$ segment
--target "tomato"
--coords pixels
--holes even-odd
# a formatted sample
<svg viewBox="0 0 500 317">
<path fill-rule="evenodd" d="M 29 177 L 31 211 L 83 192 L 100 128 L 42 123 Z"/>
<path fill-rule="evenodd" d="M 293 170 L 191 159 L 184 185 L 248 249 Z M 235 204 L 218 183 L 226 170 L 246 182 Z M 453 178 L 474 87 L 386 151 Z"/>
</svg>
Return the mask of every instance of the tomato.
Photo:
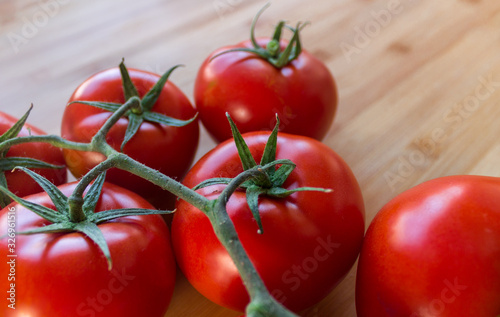
<svg viewBox="0 0 500 317">
<path fill-rule="evenodd" d="M 358 265 L 356 300 L 358 317 L 407 316 L 415 317 L 432 316 L 446 317 L 451 316 L 491 317 L 500 315 L 500 182 L 498 178 L 479 176 L 450 176 L 432 180 L 419 185 L 399 195 L 382 208 L 367 230 Z"/>
<path fill-rule="evenodd" d="M 235 192 L 228 201 L 227 210 L 245 249 L 269 290 L 276 299 L 292 310 L 299 311 L 319 302 L 340 282 L 354 264 L 359 252 L 364 232 L 364 208 L 362 196 L 355 177 L 344 161 L 327 146 L 311 138 L 281 133 L 278 138 L 276 159 L 289 159 L 297 165 L 283 185 L 286 190 L 307 186 L 333 189 L 331 193 L 311 191 L 296 192 L 285 198 L 259 197 L 259 210 L 264 233 L 258 234 L 259 227 L 248 206 L 243 189 Z M 178 265 L 192 285 L 202 294 L 216 303 L 242 312 L 249 300 L 236 267 L 226 251 L 216 237 L 208 218 L 199 210 L 180 199 L 172 224 L 172 240 Z M 197 162 L 183 180 L 187 187 L 193 187 L 204 180 L 216 177 L 234 177 L 243 170 L 234 142 L 230 140 L 220 144 Z M 262 156 L 269 132 L 254 132 L 243 135 L 255 160 L 259 161 Z M 216 199 L 225 185 L 213 185 L 196 190 L 209 199 Z"/>
<path fill-rule="evenodd" d="M 31 142 L 33 143 L 26 143 L 13 146 L 8 150 L 6 157 L 25 157 L 32 158 L 43 161 L 50 164 L 62 166 L 62 168 L 32 168 L 32 170 L 43 176 L 56 185 L 64 184 L 67 180 L 67 172 L 64 159 L 60 149 L 45 143 Z M 21 171 L 9 171 L 4 171 L 8 187 L 14 194 L 21 197 L 42 191 L 42 188 L 28 175 Z M 0 136 L 8 130 L 19 120 L 5 113 L 0 112 Z M 42 135 L 47 134 L 40 129 L 29 124 L 25 124 L 17 136 Z"/>
<path fill-rule="evenodd" d="M 168 228 L 160 215 L 143 215 L 118 218 L 98 225 L 109 247 L 114 266 L 109 272 L 105 257 L 96 244 L 86 236 L 80 233 L 48 233 L 5 237 L 1 240 L 0 253 L 5 262 L 0 267 L 0 289 L 6 294 L 2 304 L 2 316 L 103 316 L 110 317 L 163 316 L 168 306 L 173 290 L 175 278 L 175 263 L 171 248 Z M 123 208 L 153 208 L 150 204 L 138 195 L 112 184 L 104 183 L 102 194 L 96 206 L 96 212 L 104 210 Z M 5 235 L 8 228 L 13 226 L 19 232 L 45 226 L 51 223 L 17 204 L 12 204 L 0 211 L 0 235 Z M 45 192 L 26 197 L 30 201 L 55 209 L 53 203 Z M 73 191 L 75 183 L 59 186 L 64 195 L 68 195 Z M 13 304 L 14 309 L 7 306 Z"/>
<path fill-rule="evenodd" d="M 274 127 L 276 113 L 281 118 L 280 131 L 314 138 L 320 140 L 326 135 L 333 121 L 336 111 L 338 99 L 336 84 L 330 72 L 324 63 L 304 49 L 296 58 L 282 68 L 277 68 L 261 57 L 249 52 L 235 51 L 226 53 L 214 58 L 219 53 L 236 48 L 253 48 L 251 40 L 218 49 L 208 56 L 201 66 L 195 80 L 194 97 L 201 121 L 211 136 L 219 142 L 231 138 L 231 133 L 224 113 L 229 113 L 242 133 L 251 131 L 270 130 Z M 256 41 L 261 47 L 265 47 L 271 38 L 261 38 Z M 287 43 L 284 40 L 280 42 L 283 50 Z"/>
<path fill-rule="evenodd" d="M 135 135 L 124 147 L 123 152 L 136 160 L 173 178 L 181 179 L 188 170 L 192 163 L 198 146 L 199 128 L 197 121 L 182 127 L 177 127 L 144 121 Z M 67 106 L 63 114 L 61 133 L 62 137 L 68 140 L 82 142 L 89 142 L 93 136 L 110 116 L 111 112 L 80 103 L 74 103 Z M 112 68 L 93 75 L 82 83 L 75 91 L 69 101 L 97 101 L 121 103 L 125 102 L 121 76 L 119 68 Z M 174 197 L 167 192 L 145 180 L 130 173 L 116 169 L 110 169 L 107 174 L 107 181 L 131 190 L 146 198 L 158 208 L 173 208 Z M 167 81 L 151 111 L 179 119 L 187 120 L 195 116 L 196 112 L 187 97 L 172 82 Z M 103 155 L 92 152 L 81 152 L 70 150 L 64 150 L 64 156 L 68 166 L 73 175 L 78 178 L 104 159 Z M 148 72 L 129 68 L 130 77 L 140 97 L 144 96 L 154 85 L 161 76 Z M 120 150 L 129 121 L 127 117 L 123 117 L 112 127 L 107 136 L 107 141 L 115 150 Z"/>
</svg>

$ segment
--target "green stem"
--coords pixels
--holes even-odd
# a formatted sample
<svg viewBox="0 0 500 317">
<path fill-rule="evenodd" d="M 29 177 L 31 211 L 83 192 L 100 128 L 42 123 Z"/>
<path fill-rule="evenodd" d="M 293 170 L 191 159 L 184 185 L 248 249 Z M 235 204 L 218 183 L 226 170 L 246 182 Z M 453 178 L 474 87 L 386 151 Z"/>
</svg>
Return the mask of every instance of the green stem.
<svg viewBox="0 0 500 317">
<path fill-rule="evenodd" d="M 209 207 L 210 200 L 191 189 L 164 174 L 141 163 L 131 158 L 124 154 L 118 153 L 120 157 L 115 160 L 115 167 L 122 169 L 147 180 L 156 185 L 168 191 L 178 197 L 186 201 L 206 213 Z"/>
<path fill-rule="evenodd" d="M 92 146 L 88 143 L 72 142 L 55 135 L 40 135 L 34 136 L 27 136 L 10 139 L 0 143 L 0 150 L 8 148 L 14 145 L 26 143 L 35 142 L 47 143 L 57 147 L 81 151 L 90 151 Z"/>
<path fill-rule="evenodd" d="M 75 223 L 78 223 L 82 221 L 86 218 L 83 208 L 84 201 L 83 196 L 85 190 L 92 181 L 100 174 L 113 166 L 119 153 L 110 146 L 106 141 L 106 136 L 109 131 L 124 114 L 131 109 L 141 108 L 140 98 L 133 96 L 124 104 L 117 109 L 106 121 L 103 125 L 93 137 L 91 141 L 88 145 L 90 151 L 98 152 L 106 156 L 106 159 L 97 165 L 84 175 L 75 188 L 75 189 L 68 199 L 70 220 Z"/>
<path fill-rule="evenodd" d="M 82 207 L 84 202 L 83 197 L 72 195 L 68 198 L 68 208 L 70 220 L 73 223 L 79 223 L 85 220 L 86 218 Z"/>
<path fill-rule="evenodd" d="M 110 116 L 99 130 L 94 136 L 91 141 L 91 144 L 94 151 L 98 151 L 108 157 L 113 152 L 111 147 L 106 141 L 106 136 L 109 131 L 120 118 L 124 116 L 126 112 L 132 109 L 142 109 L 141 101 L 138 97 L 134 96 L 129 99 L 121 106 Z"/>
<path fill-rule="evenodd" d="M 253 45 L 255 49 L 260 49 L 260 47 L 256 40 L 255 35 L 255 27 L 259 18 L 262 14 L 270 5 L 270 3 L 268 2 L 260 9 L 254 18 L 251 24 L 250 35 L 251 42 Z"/>
<path fill-rule="evenodd" d="M 83 198 L 85 190 L 94 179 L 102 173 L 111 168 L 115 165 L 116 160 L 118 159 L 116 155 L 111 155 L 105 160 L 98 164 L 82 177 L 76 186 L 72 194 L 68 197 L 69 209 L 70 220 L 75 223 L 83 221 L 86 217 L 83 208 L 84 199 Z"/>
<path fill-rule="evenodd" d="M 262 280 L 255 267 L 249 258 L 239 238 L 233 223 L 230 218 L 226 209 L 226 205 L 229 198 L 244 182 L 252 178 L 261 177 L 264 172 L 262 167 L 258 166 L 247 170 L 240 174 L 232 180 L 222 192 L 216 202 L 212 211 L 207 213 L 214 229 L 216 235 L 228 252 L 236 266 L 239 272 L 243 282 L 249 294 L 251 301 L 246 310 L 247 317 L 267 316 L 282 317 L 296 317 L 298 316 L 289 311 L 272 297 Z"/>
<path fill-rule="evenodd" d="M 84 175 L 80 180 L 76 186 L 71 196 L 83 197 L 84 191 L 93 180 L 102 173 L 111 168 L 114 167 L 115 163 L 117 159 L 116 156 L 109 156 L 108 158 L 97 165 Z"/>
</svg>

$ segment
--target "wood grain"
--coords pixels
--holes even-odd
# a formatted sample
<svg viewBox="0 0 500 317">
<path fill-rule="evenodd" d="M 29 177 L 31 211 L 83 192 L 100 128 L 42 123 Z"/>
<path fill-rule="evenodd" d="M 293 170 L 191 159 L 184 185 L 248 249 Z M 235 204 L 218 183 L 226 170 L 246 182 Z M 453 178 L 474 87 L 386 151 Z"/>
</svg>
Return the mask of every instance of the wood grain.
<svg viewBox="0 0 500 317">
<path fill-rule="evenodd" d="M 340 94 L 338 115 L 324 142 L 341 155 L 352 168 L 362 188 L 366 206 L 367 225 L 379 209 L 395 195 L 425 180 L 450 174 L 476 174 L 500 176 L 497 162 L 500 155 L 500 106 L 500 2 L 489 0 L 316 0 L 275 0 L 262 17 L 257 28 L 257 35 L 270 35 L 275 22 L 282 18 L 292 23 L 306 20 L 313 23 L 303 31 L 304 46 L 326 63 L 337 80 Z M 77 85 L 93 73 L 117 65 L 123 56 L 128 66 L 161 73 L 175 64 L 186 64 L 184 68 L 175 72 L 171 79 L 192 99 L 193 81 L 198 68 L 208 53 L 219 47 L 246 39 L 253 16 L 265 2 L 244 0 L 209 0 L 81 1 L 63 0 L 24 1 L 0 0 L 0 110 L 20 117 L 32 102 L 35 107 L 29 121 L 50 133 L 59 134 L 61 116 L 67 100 Z M 199 295 L 179 273 L 177 287 L 167 316 L 201 316 L 232 317 L 240 314 L 214 305 Z M 334 316 L 355 317 L 354 295 L 355 273 L 354 268 L 343 282 L 322 302 L 301 314 L 307 317 Z M 203 131 L 198 158 L 215 145 Z"/>
</svg>

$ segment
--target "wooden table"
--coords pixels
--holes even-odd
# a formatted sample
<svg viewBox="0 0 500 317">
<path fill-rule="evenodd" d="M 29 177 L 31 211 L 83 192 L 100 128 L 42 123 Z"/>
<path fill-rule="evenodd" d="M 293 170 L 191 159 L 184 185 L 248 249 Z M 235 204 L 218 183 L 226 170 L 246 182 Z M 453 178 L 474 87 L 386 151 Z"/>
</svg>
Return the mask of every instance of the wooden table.
<svg viewBox="0 0 500 317">
<path fill-rule="evenodd" d="M 260 19 L 256 35 L 270 35 L 274 25 L 281 17 L 294 24 L 300 20 L 313 22 L 303 32 L 304 46 L 327 64 L 337 80 L 340 94 L 338 115 L 324 142 L 345 158 L 359 180 L 365 199 L 367 225 L 380 208 L 395 195 L 425 180 L 450 174 L 478 174 L 499 176 L 500 140 L 500 2 L 491 0 L 355 0 L 276 0 Z M 175 72 L 171 78 L 192 100 L 193 82 L 198 68 L 207 54 L 218 47 L 247 39 L 252 18 L 265 2 L 246 0 L 209 0 L 77 1 L 63 0 L 25 1 L 1 0 L 0 8 L 0 110 L 20 117 L 32 102 L 35 107 L 29 121 L 50 133 L 58 134 L 61 116 L 67 100 L 77 85 L 93 73 L 117 65 L 124 56 L 128 66 L 161 73 L 180 62 L 187 66 Z M 178 285 L 167 316 L 239 316 L 234 312 L 214 305 L 197 293 L 179 273 Z M 355 269 L 323 302 L 301 314 L 308 317 L 333 316 L 355 316 L 354 297 Z M 198 158 L 215 144 L 203 131 Z"/>
</svg>

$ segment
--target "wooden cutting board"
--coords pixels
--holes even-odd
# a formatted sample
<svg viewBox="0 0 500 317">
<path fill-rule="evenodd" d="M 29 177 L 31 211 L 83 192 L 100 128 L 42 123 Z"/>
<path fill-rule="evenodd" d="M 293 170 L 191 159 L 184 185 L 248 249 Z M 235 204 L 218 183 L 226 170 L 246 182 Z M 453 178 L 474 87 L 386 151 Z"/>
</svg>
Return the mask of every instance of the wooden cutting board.
<svg viewBox="0 0 500 317">
<path fill-rule="evenodd" d="M 338 115 L 324 142 L 341 155 L 353 169 L 362 189 L 366 206 L 366 223 L 370 222 L 379 209 L 395 195 L 425 180 L 450 174 L 477 174 L 499 176 L 500 140 L 500 2 L 491 0 L 314 0 L 276 0 L 260 19 L 256 35 L 270 35 L 274 24 L 281 18 L 289 22 L 310 21 L 302 36 L 305 48 L 326 63 L 337 80 L 340 96 Z M 245 0 L 216 0 L 74 1 L 62 0 L 26 1 L 1 0 L 0 5 L 0 110 L 16 116 L 21 116 L 32 102 L 35 107 L 29 121 L 50 133 L 58 134 L 63 109 L 69 97 L 78 84 L 95 72 L 117 65 L 124 56 L 128 66 L 162 73 L 173 65 L 181 63 L 187 66 L 175 72 L 171 78 L 192 100 L 193 82 L 198 68 L 206 56 L 218 47 L 247 39 L 252 18 L 265 2 Z M 199 295 L 179 273 L 177 287 L 167 316 L 191 316 L 232 317 L 240 314 L 214 305 Z M 354 295 L 355 273 L 355 268 L 325 300 L 301 315 L 309 317 L 338 316 L 355 317 Z M 203 131 L 198 158 L 215 145 Z"/>
</svg>

